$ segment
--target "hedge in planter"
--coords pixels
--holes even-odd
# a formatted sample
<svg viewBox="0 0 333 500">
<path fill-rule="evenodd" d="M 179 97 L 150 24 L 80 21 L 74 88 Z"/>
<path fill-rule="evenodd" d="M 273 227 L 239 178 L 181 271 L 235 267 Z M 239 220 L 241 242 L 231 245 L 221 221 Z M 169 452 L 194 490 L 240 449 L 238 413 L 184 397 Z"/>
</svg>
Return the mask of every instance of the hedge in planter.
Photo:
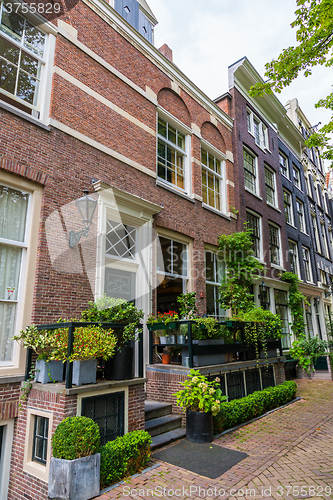
<svg viewBox="0 0 333 500">
<path fill-rule="evenodd" d="M 297 384 L 293 381 L 288 381 L 275 387 L 270 387 L 262 391 L 258 391 L 246 397 L 228 402 L 222 402 L 220 406 L 220 412 L 214 418 L 214 433 L 218 434 L 225 430 L 233 427 L 257 417 L 296 398 Z"/>
<path fill-rule="evenodd" d="M 135 473 L 144 468 L 148 463 L 150 456 L 150 451 L 151 437 L 146 431 L 134 431 L 107 443 L 101 449 L 101 487 L 104 488 L 118 481 L 127 476 Z"/>
</svg>

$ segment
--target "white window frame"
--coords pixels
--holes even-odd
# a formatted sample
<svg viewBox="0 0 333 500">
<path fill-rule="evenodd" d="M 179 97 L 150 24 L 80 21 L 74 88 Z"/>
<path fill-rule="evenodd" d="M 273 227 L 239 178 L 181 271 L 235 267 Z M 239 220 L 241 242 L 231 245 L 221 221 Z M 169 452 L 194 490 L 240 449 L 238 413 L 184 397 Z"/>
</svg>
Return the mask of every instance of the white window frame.
<svg viewBox="0 0 333 500">
<path fill-rule="evenodd" d="M 188 196 L 191 196 L 191 163 L 190 159 L 192 130 L 175 117 L 165 110 L 159 107 L 158 106 L 156 120 L 157 141 L 156 142 L 156 162 L 157 184 L 169 188 L 175 192 L 179 192 Z M 182 155 L 183 159 L 184 181 L 184 189 L 158 176 L 158 143 L 160 139 L 162 141 L 167 145 L 174 149 L 177 152 Z M 158 123 L 159 117 L 168 124 L 169 124 L 185 136 L 185 146 L 184 150 L 179 147 L 161 135 L 158 134 Z"/>
<path fill-rule="evenodd" d="M 271 267 L 275 267 L 282 270 L 283 266 L 282 252 L 281 243 L 281 228 L 275 224 L 270 221 L 269 221 L 268 225 L 269 233 L 269 245 L 270 261 Z M 270 227 L 277 229 L 278 244 L 277 249 L 278 247 L 278 257 L 279 263 L 277 264 L 273 262 L 272 261 L 271 245 L 270 236 Z"/>
<path fill-rule="evenodd" d="M 290 257 L 290 253 L 291 251 L 290 244 L 294 247 L 293 250 L 295 251 L 294 256 L 295 266 L 296 264 L 296 270 L 291 272 L 294 272 L 299 278 L 300 276 L 299 258 L 298 253 L 298 247 L 297 242 L 296 242 L 292 240 L 288 239 L 288 244 L 289 262 L 291 266 Z"/>
<path fill-rule="evenodd" d="M 0 101 L 3 94 L 12 100 L 32 110 L 32 114 L 26 112 L 12 104 L 3 101 L 6 108 L 12 110 L 17 114 L 48 124 L 49 120 L 49 113 L 51 97 L 51 89 L 53 73 L 53 63 L 55 51 L 57 29 L 51 22 L 45 22 L 45 19 L 41 15 L 29 13 L 22 13 L 20 8 L 18 8 L 18 2 L 15 3 L 13 0 L 9 0 L 13 5 L 15 12 L 32 24 L 36 25 L 46 36 L 43 58 L 33 55 L 37 59 L 42 61 L 40 79 L 40 85 L 38 91 L 38 106 L 33 105 L 0 88 Z M 23 48 L 23 45 L 19 43 L 5 33 L 1 31 L 1 36 L 8 41 L 19 48 Z M 1 9 L 4 2 L 0 1 Z M 17 0 L 25 6 L 21 0 Z M 27 51 L 28 55 L 31 52 Z"/>
<path fill-rule="evenodd" d="M 302 191 L 301 182 L 300 170 L 293 162 L 292 164 L 293 182 L 293 183 L 298 190 Z M 297 172 L 297 174 L 295 177 L 295 172 Z M 296 183 L 295 181 L 296 179 Z"/>
<path fill-rule="evenodd" d="M 257 196 L 260 196 L 259 187 L 258 165 L 258 157 L 251 150 L 244 146 L 243 147 L 243 162 L 244 176 L 244 180 L 245 190 Z M 244 156 L 244 152 L 253 158 L 254 162 L 254 175 L 252 174 L 254 178 L 254 187 L 255 189 L 253 190 L 249 187 L 246 184 L 246 179 L 245 174 L 246 170 L 244 165 L 246 161 Z"/>
<path fill-rule="evenodd" d="M 158 281 L 159 283 L 163 281 L 164 277 L 175 278 L 182 279 L 183 283 L 183 293 L 187 293 L 189 290 L 189 277 L 190 273 L 189 250 L 189 246 L 187 242 L 174 236 L 173 237 L 165 234 L 162 232 L 158 231 L 158 237 L 164 238 L 170 240 L 172 249 L 174 242 L 179 243 L 185 246 L 186 274 L 181 274 L 170 272 L 163 270 L 156 269 L 157 276 L 159 276 Z M 163 277 L 163 279 L 159 280 Z"/>
<path fill-rule="evenodd" d="M 261 119 L 251 110 L 247 107 L 247 120 L 248 132 L 255 138 L 255 142 L 261 149 L 265 150 L 269 150 L 268 129 Z M 255 124 L 257 124 L 257 130 L 256 132 Z"/>
<path fill-rule="evenodd" d="M 283 189 L 284 207 L 285 214 L 287 213 L 286 211 L 285 202 L 286 204 L 285 198 L 285 196 L 286 194 L 289 198 L 290 216 L 290 221 L 287 221 L 286 219 L 286 223 L 292 226 L 296 225 L 295 224 L 294 220 L 293 207 L 292 200 L 292 196 L 291 192 L 286 189 Z"/>
<path fill-rule="evenodd" d="M 321 253 L 322 253 L 321 247 L 318 230 L 317 218 L 316 215 L 313 214 L 311 215 L 313 228 L 315 239 L 315 247 L 316 252 Z"/>
<path fill-rule="evenodd" d="M 14 429 L 14 418 L 9 420 L 2 420 L 0 423 L 1 426 L 4 427 L 3 431 L 2 446 L 1 455 L 0 478 L 0 498 L 7 499 L 10 471 L 11 458 L 12 452 L 12 448 Z"/>
<path fill-rule="evenodd" d="M 207 285 L 213 286 L 216 289 L 220 287 L 223 281 L 221 277 L 220 281 L 211 281 L 207 280 L 206 268 L 206 256 L 208 252 L 214 256 L 214 276 L 218 276 L 219 272 L 218 268 L 219 250 L 211 250 L 207 248 L 205 250 L 205 285 L 207 290 Z M 217 301 L 215 305 L 215 310 L 218 314 L 212 316 L 220 321 L 227 316 L 226 312 L 220 306 Z M 225 269 L 222 263 L 222 268 L 220 271 L 221 274 L 225 274 Z M 207 309 L 207 303 L 206 305 L 206 311 Z"/>
<path fill-rule="evenodd" d="M 31 317 L 33 302 L 33 290 L 37 257 L 37 246 L 39 231 L 39 224 L 43 190 L 41 187 L 15 176 L 0 171 L 0 184 L 16 190 L 29 193 L 29 200 L 26 218 L 25 242 L 18 242 L 5 239 L 0 239 L 0 243 L 22 247 L 22 257 L 20 273 L 20 279 L 17 300 L 17 307 L 15 329 L 14 334 L 18 333 L 27 325 L 31 323 Z M 26 349 L 20 347 L 18 343 L 14 341 L 12 360 L 0 362 L 0 376 L 19 375 L 24 372 L 26 353 Z"/>
<path fill-rule="evenodd" d="M 305 280 L 310 283 L 313 283 L 313 278 L 311 265 L 311 261 L 310 252 L 308 248 L 304 246 L 302 246 L 302 258 L 305 276 Z M 308 264 L 308 266 L 305 265 L 306 261 Z M 306 270 L 308 269 L 308 277 Z M 304 255 L 305 253 L 306 258 L 305 260 Z M 309 276 L 309 280 L 308 278 Z"/>
<path fill-rule="evenodd" d="M 249 209 L 246 209 L 246 222 L 247 220 L 247 215 L 249 215 L 257 219 L 259 223 L 259 256 L 257 256 L 253 255 L 261 262 L 263 262 L 263 251 L 262 224 L 262 218 L 260 215 L 253 211 Z M 248 224 L 247 227 L 249 228 Z"/>
<path fill-rule="evenodd" d="M 274 208 L 278 208 L 277 196 L 276 181 L 276 174 L 274 170 L 270 168 L 267 164 L 264 164 L 265 182 L 266 194 L 266 198 L 267 204 L 274 207 Z M 267 191 L 266 174 L 266 170 L 272 174 L 273 186 L 274 187 L 270 189 L 273 189 L 273 203 L 269 202 L 267 198 Z"/>
<path fill-rule="evenodd" d="M 27 412 L 26 432 L 24 453 L 23 466 L 23 471 L 48 483 L 51 452 L 51 440 L 53 432 L 53 412 L 34 408 L 28 407 Z M 36 415 L 49 419 L 48 428 L 47 458 L 46 465 L 40 463 L 32 460 L 33 443 L 33 439 L 35 420 Z"/>
<path fill-rule="evenodd" d="M 280 150 L 279 151 L 279 163 L 280 171 L 281 175 L 282 175 L 289 180 L 290 180 L 289 163 L 288 157 Z M 286 173 L 283 172 L 283 171 L 282 164 L 285 169 L 286 167 Z M 280 158 L 284 159 L 283 163 L 281 163 Z"/>
<path fill-rule="evenodd" d="M 296 199 L 296 204 L 297 218 L 299 229 L 302 233 L 307 234 L 307 230 L 305 216 L 304 207 L 304 203 L 300 200 L 297 197 Z"/>
<path fill-rule="evenodd" d="M 207 203 L 202 203 L 203 207 L 208 208 L 223 214 L 227 215 L 227 196 L 226 173 L 226 155 L 206 141 L 202 139 L 201 142 L 201 154 L 203 149 L 213 156 L 216 160 L 220 161 L 221 167 L 221 176 L 214 171 L 207 167 L 201 162 L 201 170 L 204 170 L 210 173 L 218 179 L 220 191 L 219 197 L 220 199 L 220 210 L 212 206 Z"/>
<path fill-rule="evenodd" d="M 324 253 L 325 257 L 330 258 L 329 250 L 328 245 L 327 239 L 325 226 L 325 222 L 320 221 L 321 234 L 324 245 Z"/>
</svg>

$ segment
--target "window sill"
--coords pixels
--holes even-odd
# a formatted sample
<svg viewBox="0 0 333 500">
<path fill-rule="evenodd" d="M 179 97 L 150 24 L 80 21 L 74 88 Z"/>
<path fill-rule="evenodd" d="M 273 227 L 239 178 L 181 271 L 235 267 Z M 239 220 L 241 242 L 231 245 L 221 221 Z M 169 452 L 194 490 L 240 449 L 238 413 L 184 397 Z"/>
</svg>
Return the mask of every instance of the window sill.
<svg viewBox="0 0 333 500">
<path fill-rule="evenodd" d="M 283 266 L 282 266 L 271 263 L 272 264 L 270 264 L 272 268 L 283 271 L 286 271 L 286 268 L 285 270 Z"/>
<path fill-rule="evenodd" d="M 159 179 L 156 180 L 156 185 L 165 189 L 183 198 L 192 203 L 195 203 L 195 200 L 189 196 L 189 195 L 184 192 L 180 191 L 176 188 L 171 185 L 170 185 Z"/>
<path fill-rule="evenodd" d="M 262 201 L 264 199 L 259 195 L 258 195 L 249 189 L 250 188 L 245 187 L 245 191 L 246 191 L 257 198 Z"/>
<path fill-rule="evenodd" d="M 230 221 L 231 219 L 231 217 L 230 217 L 224 213 L 204 203 L 202 203 L 202 207 Z"/>
<path fill-rule="evenodd" d="M 278 212 L 281 213 L 281 210 L 277 207 L 269 202 L 267 202 L 268 207 L 269 206 Z"/>
<path fill-rule="evenodd" d="M 289 178 L 284 174 L 280 171 L 281 175 L 290 182 L 292 182 L 290 178 Z"/>
<path fill-rule="evenodd" d="M 290 227 L 297 230 L 297 227 L 293 224 L 286 221 L 286 224 Z"/>
<path fill-rule="evenodd" d="M 49 132 L 52 131 L 50 127 L 46 125 L 38 119 L 33 117 L 14 107 L 9 104 L 5 103 L 0 100 L 0 109 L 3 109 L 27 121 L 33 124 L 38 126 L 43 129 Z"/>
</svg>

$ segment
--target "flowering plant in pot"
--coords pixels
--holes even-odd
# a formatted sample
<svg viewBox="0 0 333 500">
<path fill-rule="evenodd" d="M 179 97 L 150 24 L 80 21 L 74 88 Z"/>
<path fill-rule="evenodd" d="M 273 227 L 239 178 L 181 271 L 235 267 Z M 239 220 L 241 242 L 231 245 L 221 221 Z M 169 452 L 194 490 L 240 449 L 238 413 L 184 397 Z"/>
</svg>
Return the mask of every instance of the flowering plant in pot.
<svg viewBox="0 0 333 500">
<path fill-rule="evenodd" d="M 53 456 L 51 457 L 48 490 L 48 498 L 76 499 L 87 500 L 98 495 L 100 491 L 100 434 L 98 425 L 92 419 L 82 416 L 65 418 L 57 427 L 52 438 L 52 442 Z"/>
<path fill-rule="evenodd" d="M 173 395 L 177 397 L 177 406 L 183 407 L 187 411 L 186 430 L 186 438 L 190 441 L 200 443 L 211 442 L 213 438 L 213 417 L 219 413 L 221 401 L 226 399 L 222 394 L 220 386 L 220 380 L 217 376 L 213 381 L 209 381 L 205 376 L 200 374 L 200 371 L 191 369 L 187 380 L 181 384 L 184 388 Z"/>
</svg>

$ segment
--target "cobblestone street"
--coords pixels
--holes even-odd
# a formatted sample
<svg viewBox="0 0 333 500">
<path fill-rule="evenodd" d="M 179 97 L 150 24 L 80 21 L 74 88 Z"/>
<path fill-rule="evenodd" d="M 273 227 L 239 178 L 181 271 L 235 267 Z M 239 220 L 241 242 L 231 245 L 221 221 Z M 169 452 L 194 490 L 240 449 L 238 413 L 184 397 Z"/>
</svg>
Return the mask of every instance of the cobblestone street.
<svg viewBox="0 0 333 500">
<path fill-rule="evenodd" d="M 299 394 L 303 399 L 239 429 L 214 441 L 214 444 L 247 453 L 249 456 L 215 480 L 210 479 L 159 461 L 152 460 L 158 467 L 131 479 L 99 497 L 98 500 L 133 498 L 190 498 L 195 500 L 213 498 L 253 498 L 257 499 L 268 498 L 280 499 L 303 498 L 333 498 L 333 381 L 317 381 L 297 380 Z"/>
</svg>

